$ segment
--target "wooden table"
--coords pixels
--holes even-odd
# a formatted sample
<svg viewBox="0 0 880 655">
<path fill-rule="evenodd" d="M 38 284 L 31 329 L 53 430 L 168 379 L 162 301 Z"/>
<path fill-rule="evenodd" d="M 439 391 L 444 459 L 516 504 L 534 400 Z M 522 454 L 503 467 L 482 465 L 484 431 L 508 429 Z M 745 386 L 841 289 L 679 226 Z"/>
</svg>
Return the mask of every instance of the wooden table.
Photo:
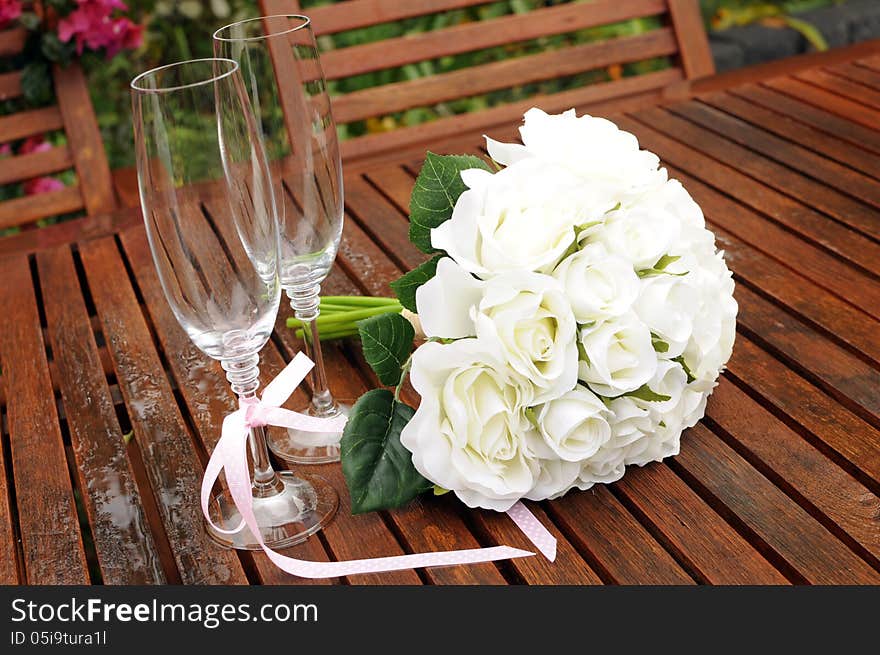
<svg viewBox="0 0 880 655">
<path fill-rule="evenodd" d="M 740 330 L 729 368 L 709 402 L 707 418 L 684 435 L 679 457 L 629 472 L 621 482 L 530 506 L 560 541 L 555 565 L 540 556 L 488 565 L 358 576 L 341 582 L 421 584 L 474 583 L 880 583 L 880 91 L 880 57 L 861 50 L 769 69 L 714 78 L 676 93 L 708 92 L 698 98 L 661 107 L 629 108 L 615 119 L 658 154 L 700 203 L 736 277 Z M 233 401 L 219 367 L 195 350 L 176 323 L 161 293 L 136 211 L 124 211 L 84 227 L 68 224 L 0 241 L 4 282 L 0 290 L 4 324 L 0 334 L 2 441 L 0 464 L 0 583 L 299 583 L 276 570 L 262 554 L 223 551 L 210 543 L 202 528 L 197 499 L 203 466 Z M 308 559 L 350 558 L 503 543 L 527 546 L 515 526 L 503 515 L 469 510 L 449 497 L 427 497 L 404 510 L 351 517 L 339 465 L 320 468 L 344 496 L 336 521 L 322 534 L 288 552 Z M 389 294 L 388 282 L 423 259 L 407 241 L 406 206 L 419 161 L 412 158 L 346 170 L 347 222 L 337 265 L 324 287 L 329 294 Z M 353 398 L 377 384 L 360 358 L 355 342 L 329 345 L 327 355 L 332 388 L 342 398 Z M 270 377 L 301 347 L 282 323 L 290 310 L 284 308 L 275 336 L 262 353 L 263 371 Z M 439 152 L 477 151 L 480 141 L 428 144 Z M 512 125 L 491 134 L 509 138 Z"/>
</svg>

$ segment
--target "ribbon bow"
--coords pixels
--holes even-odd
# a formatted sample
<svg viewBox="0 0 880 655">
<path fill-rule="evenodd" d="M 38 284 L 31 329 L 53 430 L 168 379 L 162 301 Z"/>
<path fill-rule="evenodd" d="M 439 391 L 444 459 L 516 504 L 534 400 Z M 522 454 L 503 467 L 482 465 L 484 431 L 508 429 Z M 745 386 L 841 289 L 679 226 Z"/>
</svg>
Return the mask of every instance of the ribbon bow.
<svg viewBox="0 0 880 655">
<path fill-rule="evenodd" d="M 478 563 L 529 556 L 535 553 L 505 546 L 448 551 L 334 562 L 311 562 L 282 555 L 264 545 L 252 508 L 251 483 L 246 451 L 249 428 L 269 425 L 313 432 L 340 432 L 347 419 L 343 416 L 327 419 L 307 416 L 281 407 L 303 380 L 315 364 L 300 352 L 266 388 L 260 399 L 250 398 L 240 399 L 240 408 L 225 417 L 220 438 L 208 462 L 201 488 L 201 508 L 206 519 L 219 533 L 232 534 L 248 526 L 270 560 L 281 569 L 296 576 L 308 578 L 328 578 L 423 567 Z M 224 530 L 214 524 L 209 513 L 209 503 L 212 487 L 224 469 L 231 497 L 242 516 L 242 522 L 234 530 Z M 507 513 L 532 541 L 551 561 L 555 559 L 556 541 L 522 503 L 516 503 Z"/>
</svg>

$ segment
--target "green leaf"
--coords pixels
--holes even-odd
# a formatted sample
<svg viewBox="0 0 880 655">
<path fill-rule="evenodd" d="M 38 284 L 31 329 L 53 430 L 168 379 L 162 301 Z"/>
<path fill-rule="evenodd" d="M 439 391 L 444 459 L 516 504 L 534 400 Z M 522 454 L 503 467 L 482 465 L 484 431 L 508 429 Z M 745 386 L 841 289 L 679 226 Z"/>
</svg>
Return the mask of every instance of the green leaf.
<svg viewBox="0 0 880 655">
<path fill-rule="evenodd" d="M 377 375 L 382 384 L 390 386 L 398 385 L 402 376 L 402 366 L 410 355 L 415 332 L 411 323 L 398 314 L 382 314 L 357 323 L 365 358 Z"/>
<path fill-rule="evenodd" d="M 416 301 L 416 291 L 423 284 L 427 282 L 435 276 L 437 264 L 444 255 L 440 254 L 429 260 L 389 284 L 400 301 L 401 305 L 410 311 L 417 312 Z"/>
<path fill-rule="evenodd" d="M 49 60 L 60 64 L 65 67 L 72 61 L 76 47 L 74 39 L 66 43 L 61 41 L 56 33 L 52 32 L 45 32 L 42 37 L 41 42 L 41 50 L 44 56 Z"/>
<path fill-rule="evenodd" d="M 683 276 L 687 274 L 687 272 L 677 273 L 670 273 L 666 271 L 666 267 L 680 259 L 680 256 L 671 256 L 667 254 L 662 256 L 653 267 L 637 271 L 638 278 L 642 278 L 665 274 L 679 276 Z"/>
<path fill-rule="evenodd" d="M 669 344 L 661 339 L 659 336 L 652 332 L 651 334 L 652 344 L 655 351 L 660 353 L 664 353 L 668 352 L 669 348 Z"/>
<path fill-rule="evenodd" d="M 384 389 L 374 389 L 361 396 L 352 409 L 341 439 L 341 465 L 351 499 L 352 514 L 356 514 L 404 506 L 416 496 L 431 489 L 433 484 L 420 475 L 413 465 L 411 453 L 400 443 L 400 433 L 414 414 L 414 409 L 394 399 L 392 392 Z"/>
<path fill-rule="evenodd" d="M 671 396 L 659 394 L 653 391 L 646 384 L 633 391 L 622 395 L 633 397 L 648 402 L 663 402 L 671 399 Z"/>
<path fill-rule="evenodd" d="M 25 12 L 20 15 L 19 20 L 20 25 L 29 31 L 37 31 L 42 26 L 42 22 L 39 16 L 33 12 Z"/>
<path fill-rule="evenodd" d="M 690 383 L 696 380 L 695 376 L 694 376 L 686 363 L 683 355 L 679 355 L 681 356 L 676 357 L 671 360 L 681 365 L 687 377 L 687 382 Z"/>
<path fill-rule="evenodd" d="M 52 86 L 50 73 L 48 65 L 43 61 L 35 61 L 26 65 L 22 70 L 21 83 L 22 93 L 25 100 L 29 105 L 37 106 L 47 104 L 52 98 Z"/>
<path fill-rule="evenodd" d="M 478 168 L 491 172 L 491 168 L 483 159 L 470 155 L 439 155 L 428 152 L 412 192 L 410 203 L 410 226 L 409 237 L 413 244 L 424 252 L 430 254 L 438 252 L 431 244 L 430 231 L 450 218 L 455 204 L 459 197 L 467 188 L 459 175 L 464 170 Z"/>
</svg>

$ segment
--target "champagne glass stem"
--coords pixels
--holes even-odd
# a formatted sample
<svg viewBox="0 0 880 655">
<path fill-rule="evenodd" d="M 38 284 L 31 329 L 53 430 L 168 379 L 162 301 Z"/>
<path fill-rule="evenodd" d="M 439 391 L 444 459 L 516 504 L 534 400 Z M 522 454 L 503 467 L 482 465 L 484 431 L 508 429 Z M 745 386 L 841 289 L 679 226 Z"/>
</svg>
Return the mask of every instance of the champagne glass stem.
<svg viewBox="0 0 880 655">
<path fill-rule="evenodd" d="M 252 484 L 252 492 L 255 497 L 267 497 L 279 493 L 283 490 L 283 484 L 275 472 L 269 459 L 265 428 L 261 427 L 250 428 L 249 439 L 249 444 L 253 459 L 254 470 Z M 256 397 L 256 391 L 259 385 L 259 356 L 255 354 L 246 359 L 230 361 L 226 360 L 221 363 L 232 389 L 243 402 Z"/>
<path fill-rule="evenodd" d="M 329 389 L 324 362 L 317 321 L 320 312 L 319 302 L 320 285 L 315 284 L 301 287 L 294 287 L 287 291 L 296 318 L 304 323 L 304 339 L 307 353 L 315 364 L 312 373 L 312 414 L 319 417 L 328 417 L 336 415 L 340 410 Z"/>
</svg>

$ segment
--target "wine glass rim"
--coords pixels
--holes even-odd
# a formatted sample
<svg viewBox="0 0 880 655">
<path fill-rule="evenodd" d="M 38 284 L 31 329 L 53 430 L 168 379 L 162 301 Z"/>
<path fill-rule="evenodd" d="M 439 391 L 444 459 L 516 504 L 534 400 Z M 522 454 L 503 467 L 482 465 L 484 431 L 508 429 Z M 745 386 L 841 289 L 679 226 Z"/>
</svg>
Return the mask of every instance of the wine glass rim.
<svg viewBox="0 0 880 655">
<path fill-rule="evenodd" d="M 311 19 L 307 16 L 300 14 L 274 14 L 276 15 L 262 16 L 244 19 L 224 26 L 218 29 L 213 33 L 212 38 L 218 41 L 229 42 L 247 42 L 263 40 L 292 33 L 307 28 L 311 25 Z M 284 30 L 255 36 L 233 38 L 220 36 L 220 33 L 231 28 L 256 21 L 261 21 L 273 18 L 286 18 L 290 20 L 295 19 L 300 20 L 299 24 Z"/>
<path fill-rule="evenodd" d="M 130 83 L 130 88 L 134 91 L 139 93 L 158 94 L 171 92 L 203 85 L 221 80 L 233 74 L 239 70 L 239 65 L 235 60 L 219 57 L 208 57 L 181 61 L 152 68 L 136 76 Z M 191 83 L 154 88 L 137 85 L 141 80 L 165 70 L 203 62 L 224 62 L 231 65 L 228 70 L 217 74 L 211 75 Z"/>
</svg>

